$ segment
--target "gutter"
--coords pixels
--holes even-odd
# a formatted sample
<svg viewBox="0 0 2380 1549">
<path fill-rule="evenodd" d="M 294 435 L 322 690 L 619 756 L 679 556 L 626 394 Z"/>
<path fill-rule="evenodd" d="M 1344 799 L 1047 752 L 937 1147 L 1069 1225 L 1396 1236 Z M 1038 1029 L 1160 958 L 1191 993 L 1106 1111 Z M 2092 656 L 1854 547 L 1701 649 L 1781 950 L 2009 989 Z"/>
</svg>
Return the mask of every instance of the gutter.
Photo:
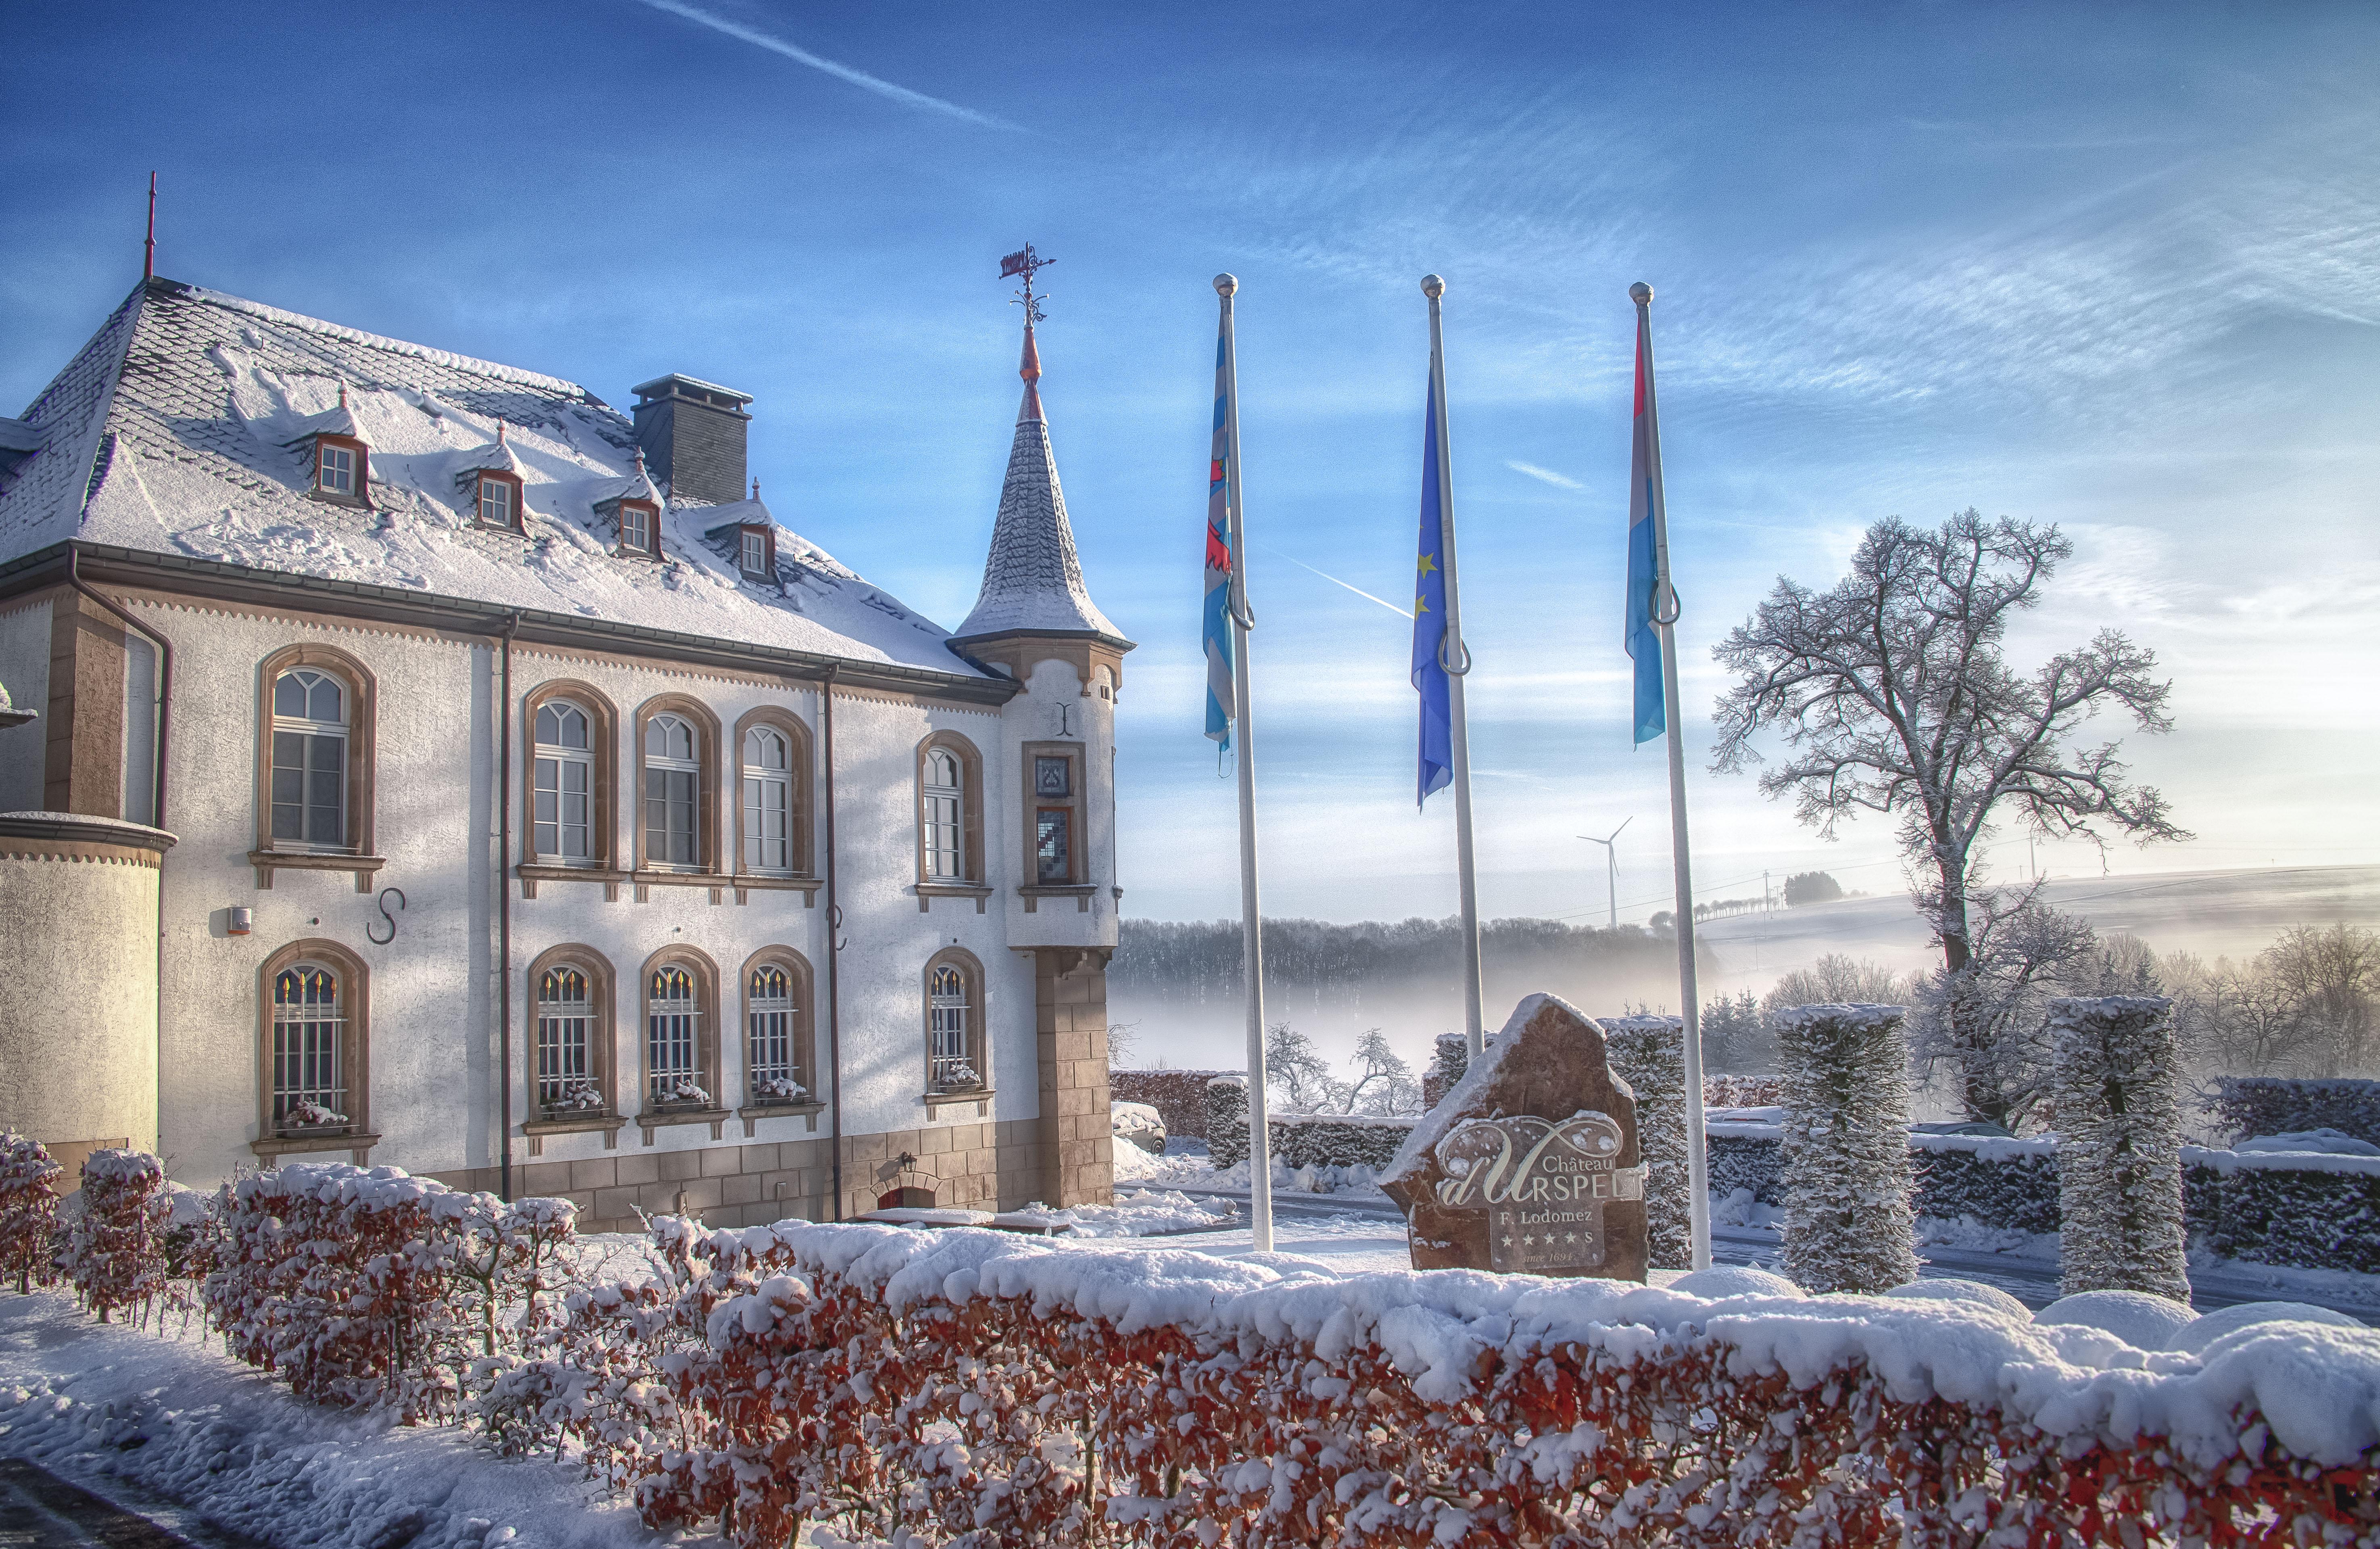
<svg viewBox="0 0 2380 1549">
<path fill-rule="evenodd" d="M 500 1020 L 500 1198 L 508 1204 L 514 1199 L 512 1141 L 514 1069 L 511 962 L 511 894 L 512 844 L 510 820 L 513 799 L 510 756 L 513 732 L 512 646 L 521 617 L 516 612 L 501 633 L 500 696 L 502 701 L 496 798 L 500 817 L 499 850 L 496 879 L 499 904 Z"/>
<path fill-rule="evenodd" d="M 836 669 L 831 665 L 820 681 L 823 776 L 822 783 L 823 851 L 828 933 L 826 961 L 828 1031 L 831 1100 L 832 1221 L 844 1220 L 844 1188 L 842 1091 L 839 1041 L 839 968 L 841 912 L 837 900 L 838 864 L 836 848 L 832 698 L 837 680 Z"/>
<path fill-rule="evenodd" d="M 358 604 L 378 604 L 400 621 L 487 637 L 500 633 L 507 619 L 517 619 L 522 641 L 601 650 L 811 679 L 832 669 L 855 688 L 916 694 L 961 702 L 1000 706 L 1023 689 L 1007 677 L 948 673 L 893 663 L 854 661 L 820 653 L 717 639 L 648 627 L 356 581 L 338 580 L 72 540 L 0 564 L 0 600 L 42 584 L 59 560 L 75 554 L 100 566 L 110 581 L 282 608 L 309 606 L 353 614 Z"/>
</svg>

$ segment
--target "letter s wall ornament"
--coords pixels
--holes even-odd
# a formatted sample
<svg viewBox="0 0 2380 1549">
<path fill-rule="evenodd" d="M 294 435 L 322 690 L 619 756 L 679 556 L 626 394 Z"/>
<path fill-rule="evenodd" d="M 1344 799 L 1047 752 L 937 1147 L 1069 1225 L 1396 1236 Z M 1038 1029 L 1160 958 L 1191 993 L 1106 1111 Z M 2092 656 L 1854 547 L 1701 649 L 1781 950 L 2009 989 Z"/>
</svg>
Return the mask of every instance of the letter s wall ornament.
<svg viewBox="0 0 2380 1549">
<path fill-rule="evenodd" d="M 385 936 L 377 934 L 370 921 L 366 922 L 365 931 L 368 939 L 376 945 L 386 945 L 394 941 L 397 933 L 397 922 L 388 909 L 387 900 L 392 894 L 395 896 L 397 909 L 401 911 L 407 908 L 407 897 L 402 890 L 394 886 L 382 888 L 375 901 L 379 912 L 387 924 L 388 929 Z"/>
</svg>

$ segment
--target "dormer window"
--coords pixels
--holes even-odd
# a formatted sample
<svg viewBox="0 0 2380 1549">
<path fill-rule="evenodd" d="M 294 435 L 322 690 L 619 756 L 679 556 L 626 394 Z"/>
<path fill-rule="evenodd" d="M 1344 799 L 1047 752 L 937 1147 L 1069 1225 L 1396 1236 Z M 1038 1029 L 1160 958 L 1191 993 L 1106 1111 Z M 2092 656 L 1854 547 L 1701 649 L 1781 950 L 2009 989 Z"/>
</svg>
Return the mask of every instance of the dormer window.
<svg viewBox="0 0 2380 1549">
<path fill-rule="evenodd" d="M 346 504 L 365 505 L 369 476 L 369 453 L 363 443 L 354 437 L 324 433 L 315 436 L 315 494 L 318 497 Z"/>
<path fill-rule="evenodd" d="M 653 556 L 657 552 L 654 537 L 657 525 L 657 510 L 648 503 L 623 500 L 618 506 L 619 544 L 621 552 L 647 556 Z"/>
<path fill-rule="evenodd" d="M 478 514 L 480 525 L 510 529 L 515 527 L 516 493 L 511 482 L 502 478 L 483 474 L 478 482 Z"/>
<path fill-rule="evenodd" d="M 756 527 L 746 527 L 741 531 L 739 549 L 739 563 L 744 574 L 754 579 L 770 579 L 773 573 L 771 550 L 772 546 L 767 530 Z"/>
</svg>

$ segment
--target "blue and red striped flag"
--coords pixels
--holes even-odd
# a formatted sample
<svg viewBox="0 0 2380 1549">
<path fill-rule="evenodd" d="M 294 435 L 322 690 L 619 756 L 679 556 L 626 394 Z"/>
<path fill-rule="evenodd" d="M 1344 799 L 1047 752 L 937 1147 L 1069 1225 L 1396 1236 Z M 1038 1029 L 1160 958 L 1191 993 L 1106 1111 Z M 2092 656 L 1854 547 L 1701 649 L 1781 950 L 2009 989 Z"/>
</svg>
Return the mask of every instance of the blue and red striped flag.
<svg viewBox="0 0 2380 1549">
<path fill-rule="evenodd" d="M 1229 509 L 1228 460 L 1232 454 L 1227 433 L 1230 382 L 1227 336 L 1219 323 L 1209 495 L 1205 552 L 1203 646 L 1207 663 L 1206 736 L 1226 750 L 1231 746 L 1232 721 L 1236 713 L 1233 681 L 1233 648 L 1231 616 L 1231 592 L 1234 563 Z"/>
<path fill-rule="evenodd" d="M 1661 736 L 1666 728 L 1660 637 L 1654 621 L 1658 579 L 1654 514 L 1656 471 L 1648 403 L 1650 396 L 1649 319 L 1641 311 L 1636 353 L 1631 487 L 1628 525 L 1628 579 L 1623 629 L 1623 642 L 1633 662 L 1633 738 L 1636 745 Z"/>
</svg>

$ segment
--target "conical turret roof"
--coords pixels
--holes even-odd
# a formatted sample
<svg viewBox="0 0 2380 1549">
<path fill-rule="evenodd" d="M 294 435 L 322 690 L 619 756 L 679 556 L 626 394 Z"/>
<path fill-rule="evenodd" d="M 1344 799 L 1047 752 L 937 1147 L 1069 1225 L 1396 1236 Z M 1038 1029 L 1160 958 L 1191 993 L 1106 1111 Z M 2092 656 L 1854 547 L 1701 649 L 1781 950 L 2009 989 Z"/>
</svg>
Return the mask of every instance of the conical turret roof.
<svg viewBox="0 0 2380 1549">
<path fill-rule="evenodd" d="M 1040 371 L 1032 323 L 1027 320 L 1020 372 L 1025 386 L 980 593 L 975 607 L 955 633 L 954 643 L 992 636 L 1020 634 L 1096 635 L 1122 642 L 1123 637 L 1089 597 L 1073 539 L 1038 385 Z"/>
</svg>

